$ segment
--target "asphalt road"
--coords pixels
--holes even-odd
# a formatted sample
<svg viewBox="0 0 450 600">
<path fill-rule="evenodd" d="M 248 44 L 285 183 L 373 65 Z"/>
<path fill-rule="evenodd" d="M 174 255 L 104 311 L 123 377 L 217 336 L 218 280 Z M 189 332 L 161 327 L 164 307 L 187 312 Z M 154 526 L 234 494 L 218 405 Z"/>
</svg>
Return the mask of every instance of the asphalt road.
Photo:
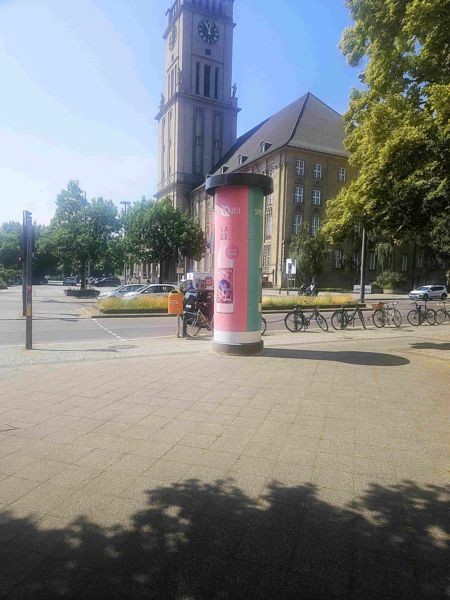
<svg viewBox="0 0 450 600">
<path fill-rule="evenodd" d="M 120 340 L 132 340 L 176 335 L 176 321 L 173 317 L 149 317 L 94 319 L 87 310 L 94 301 L 90 300 L 76 300 L 64 295 L 61 283 L 33 286 L 33 343 L 38 344 Z M 0 292 L 0 347 L 19 346 L 24 344 L 25 336 L 25 321 L 22 316 L 21 291 L 19 285 Z M 265 315 L 268 323 L 268 331 L 284 330 L 283 314 Z M 406 312 L 411 309 L 410 300 L 402 299 L 398 305 L 406 322 Z M 370 313 L 366 317 L 367 324 L 371 326 Z M 317 324 L 313 321 L 311 328 L 316 330 Z"/>
</svg>

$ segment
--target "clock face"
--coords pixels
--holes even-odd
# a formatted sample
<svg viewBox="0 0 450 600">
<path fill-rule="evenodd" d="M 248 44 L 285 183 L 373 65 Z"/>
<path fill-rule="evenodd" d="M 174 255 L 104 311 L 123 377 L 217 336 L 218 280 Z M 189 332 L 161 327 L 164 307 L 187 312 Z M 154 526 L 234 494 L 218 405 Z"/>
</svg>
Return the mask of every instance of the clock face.
<svg viewBox="0 0 450 600">
<path fill-rule="evenodd" d="M 198 30 L 199 34 L 203 42 L 210 44 L 214 44 L 218 42 L 219 38 L 219 30 L 216 24 L 210 19 L 204 19 L 199 23 Z"/>
<path fill-rule="evenodd" d="M 174 25 L 170 33 L 169 43 L 169 47 L 172 52 L 173 49 L 176 41 L 177 35 L 177 29 L 175 25 Z"/>
</svg>

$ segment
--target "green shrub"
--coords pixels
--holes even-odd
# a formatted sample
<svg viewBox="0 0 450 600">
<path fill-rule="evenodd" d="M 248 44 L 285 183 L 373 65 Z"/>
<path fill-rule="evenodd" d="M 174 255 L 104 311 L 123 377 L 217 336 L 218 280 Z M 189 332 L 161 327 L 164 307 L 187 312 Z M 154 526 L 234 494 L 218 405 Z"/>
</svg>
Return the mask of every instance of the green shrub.
<svg viewBox="0 0 450 600">
<path fill-rule="evenodd" d="M 402 287 L 402 284 L 405 283 L 406 279 L 404 274 L 398 272 L 388 271 L 384 271 L 377 276 L 373 284 L 380 286 L 382 288 L 390 288 L 392 289 Z"/>
</svg>

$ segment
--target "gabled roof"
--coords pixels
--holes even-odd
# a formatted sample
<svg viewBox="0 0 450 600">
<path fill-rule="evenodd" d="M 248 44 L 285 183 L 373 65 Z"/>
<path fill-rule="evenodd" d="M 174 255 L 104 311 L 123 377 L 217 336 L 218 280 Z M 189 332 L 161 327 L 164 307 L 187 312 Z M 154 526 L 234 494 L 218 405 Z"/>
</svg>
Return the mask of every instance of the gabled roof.
<svg viewBox="0 0 450 600">
<path fill-rule="evenodd" d="M 270 145 L 269 149 L 270 153 L 285 146 L 289 146 L 329 154 L 347 157 L 348 155 L 343 145 L 344 129 L 342 118 L 339 114 L 309 92 L 273 115 L 239 138 L 233 146 L 214 168 L 214 174 L 220 173 L 223 166 L 227 165 L 229 168 L 227 172 L 231 172 L 255 161 L 263 159 L 266 154 L 261 152 L 261 146 L 263 142 Z M 247 157 L 242 164 L 239 159 L 240 156 Z"/>
</svg>

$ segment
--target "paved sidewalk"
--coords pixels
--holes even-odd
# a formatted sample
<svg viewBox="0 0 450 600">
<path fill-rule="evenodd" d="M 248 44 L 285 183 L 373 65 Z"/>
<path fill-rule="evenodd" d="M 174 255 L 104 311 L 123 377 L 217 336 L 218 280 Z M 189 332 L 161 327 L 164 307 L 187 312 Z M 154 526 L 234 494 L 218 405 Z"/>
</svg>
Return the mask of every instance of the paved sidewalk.
<svg viewBox="0 0 450 600">
<path fill-rule="evenodd" d="M 289 334 L 268 335 L 264 353 L 256 358 L 213 355 L 206 340 L 151 339 L 125 344 L 96 343 L 85 346 L 46 346 L 30 353 L 15 348 L 0 354 L 0 598 L 15 599 L 218 599 L 446 598 L 448 514 L 448 391 L 450 384 L 450 326 L 389 331 Z"/>
</svg>

